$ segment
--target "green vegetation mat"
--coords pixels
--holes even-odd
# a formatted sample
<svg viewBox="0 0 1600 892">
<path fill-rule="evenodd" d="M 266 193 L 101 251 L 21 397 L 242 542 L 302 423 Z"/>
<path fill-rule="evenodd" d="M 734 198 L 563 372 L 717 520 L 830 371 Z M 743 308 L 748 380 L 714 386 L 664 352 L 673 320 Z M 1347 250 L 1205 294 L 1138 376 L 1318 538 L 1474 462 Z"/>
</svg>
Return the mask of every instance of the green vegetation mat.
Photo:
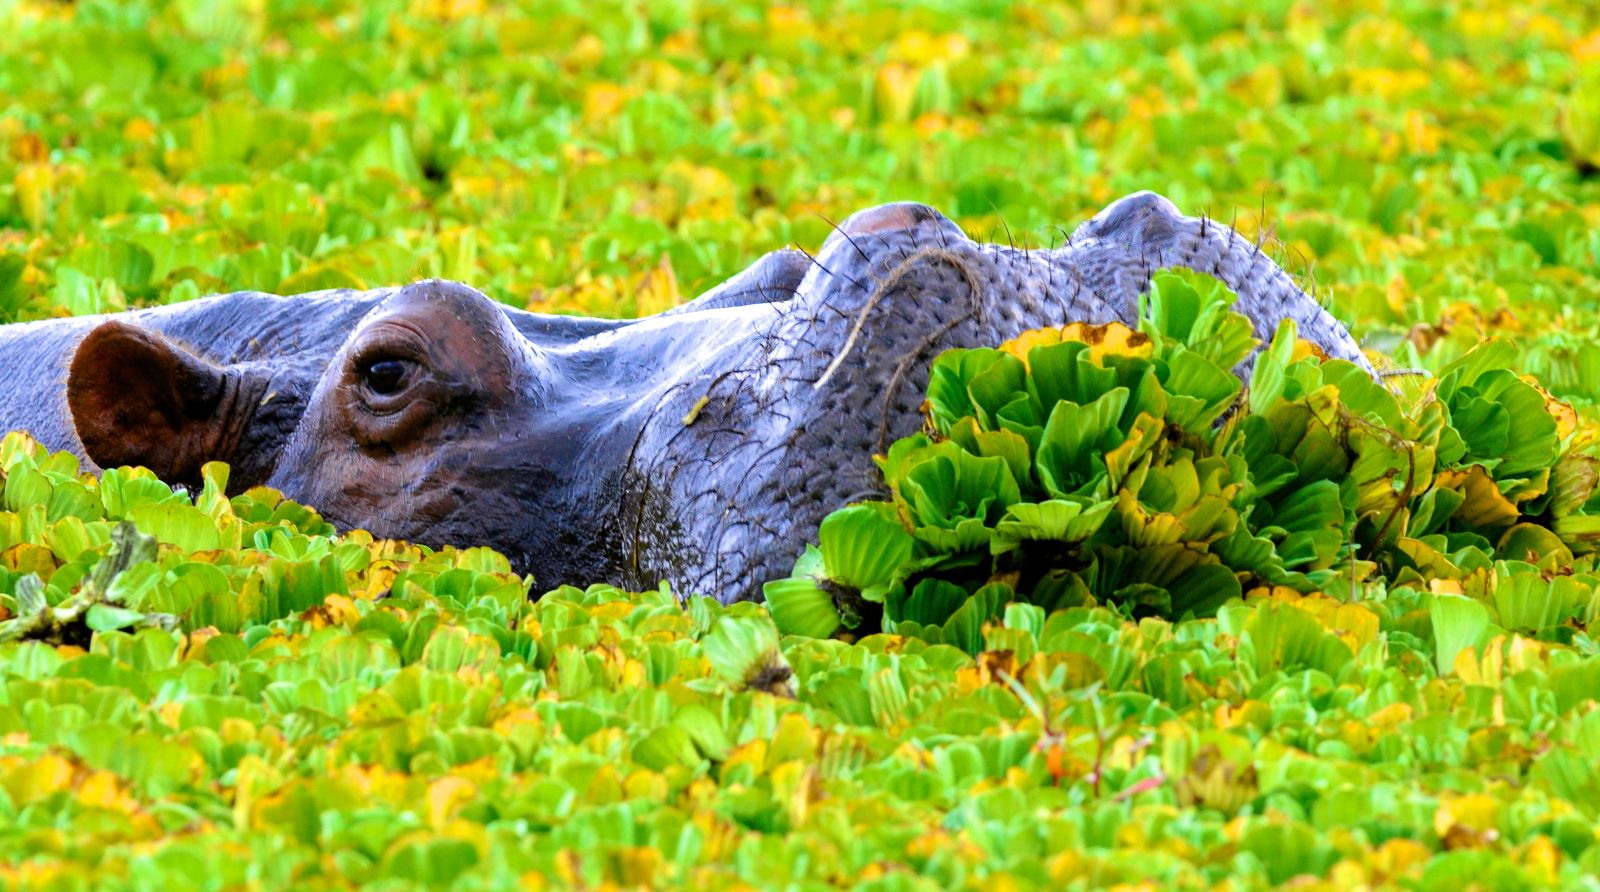
<svg viewBox="0 0 1600 892">
<path fill-rule="evenodd" d="M 1382 388 L 1279 332 L 1247 393 L 1223 372 L 1247 342 L 1222 290 L 1195 276 L 1162 276 L 1141 329 L 1069 327 L 939 359 L 928 389 L 929 428 L 882 457 L 891 500 L 840 508 L 765 607 L 597 587 L 543 592 L 497 555 L 336 535 L 314 512 L 260 488 L 228 499 L 221 465 L 190 495 L 130 468 L 93 475 L 15 435 L 0 444 L 0 887 L 54 889 L 784 887 L 1600 889 L 1600 586 L 1595 405 L 1600 392 L 1600 11 L 1588 2 L 1145 2 L 892 4 L 352 2 L 0 0 L 0 319 L 94 312 L 247 288 L 286 292 L 447 276 L 532 309 L 629 316 L 670 307 L 785 242 L 814 247 L 851 210 L 899 197 L 934 203 L 979 237 L 1044 246 L 1119 194 L 1148 187 L 1261 235 L 1371 347 L 1430 374 Z"/>
</svg>

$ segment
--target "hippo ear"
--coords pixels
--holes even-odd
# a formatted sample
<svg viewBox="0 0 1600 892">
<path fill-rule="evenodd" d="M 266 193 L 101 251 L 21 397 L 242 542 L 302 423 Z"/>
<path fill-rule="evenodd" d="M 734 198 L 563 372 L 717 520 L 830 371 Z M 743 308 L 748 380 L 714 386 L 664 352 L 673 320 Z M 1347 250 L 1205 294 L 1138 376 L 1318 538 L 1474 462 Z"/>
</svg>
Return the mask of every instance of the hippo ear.
<svg viewBox="0 0 1600 892">
<path fill-rule="evenodd" d="M 198 482 L 202 465 L 209 460 L 229 460 L 223 450 L 245 419 L 236 418 L 239 390 L 237 375 L 209 363 L 155 333 L 117 321 L 108 321 L 95 328 L 79 345 L 70 364 L 66 393 L 73 422 L 88 457 L 103 468 L 142 464 L 170 483 Z"/>
</svg>

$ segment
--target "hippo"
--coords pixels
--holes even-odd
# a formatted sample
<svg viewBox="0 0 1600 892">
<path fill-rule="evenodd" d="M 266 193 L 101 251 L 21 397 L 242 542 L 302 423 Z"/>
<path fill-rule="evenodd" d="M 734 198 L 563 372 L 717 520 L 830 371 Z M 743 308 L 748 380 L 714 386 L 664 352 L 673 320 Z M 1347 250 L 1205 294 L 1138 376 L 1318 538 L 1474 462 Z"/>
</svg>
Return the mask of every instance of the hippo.
<svg viewBox="0 0 1600 892">
<path fill-rule="evenodd" d="M 993 345 L 1031 329 L 1068 323 L 1138 322 L 1139 300 L 1157 270 L 1182 266 L 1215 276 L 1231 288 L 1263 341 L 1288 317 L 1325 353 L 1374 371 L 1350 333 L 1253 242 L 1214 220 L 1184 215 L 1167 199 L 1146 191 L 1115 201 L 1050 251 L 979 243 L 931 206 L 898 202 L 860 211 L 835 228 L 817 253 L 777 250 L 690 303 L 633 321 L 541 314 L 499 304 L 465 284 L 435 280 L 367 291 L 327 291 L 291 296 L 243 292 L 109 315 L 48 320 L 0 327 L 0 371 L 13 383 L 0 394 L 0 430 L 24 429 L 50 448 L 70 450 L 93 466 L 145 465 L 173 485 L 194 485 L 207 461 L 228 462 L 234 492 L 263 483 L 315 508 L 334 526 L 432 545 L 491 545 L 542 587 L 607 582 L 637 589 L 659 584 L 728 601 L 760 598 L 761 582 L 783 574 L 830 510 L 884 493 L 872 456 L 921 426 L 920 405 L 931 359 L 947 348 Z"/>
</svg>

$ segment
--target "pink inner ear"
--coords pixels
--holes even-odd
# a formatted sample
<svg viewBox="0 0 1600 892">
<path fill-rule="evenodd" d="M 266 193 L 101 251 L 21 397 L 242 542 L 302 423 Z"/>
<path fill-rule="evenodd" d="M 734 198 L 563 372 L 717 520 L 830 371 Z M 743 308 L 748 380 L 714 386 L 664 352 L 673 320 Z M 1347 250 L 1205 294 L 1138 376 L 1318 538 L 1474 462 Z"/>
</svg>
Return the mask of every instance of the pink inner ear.
<svg viewBox="0 0 1600 892">
<path fill-rule="evenodd" d="M 95 328 L 78 346 L 68 371 L 67 398 L 73 422 L 87 457 L 102 467 L 142 465 L 172 483 L 197 479 L 200 466 L 214 455 L 225 422 L 215 415 L 226 386 L 226 374 L 152 332 L 118 321 L 109 321 Z"/>
</svg>

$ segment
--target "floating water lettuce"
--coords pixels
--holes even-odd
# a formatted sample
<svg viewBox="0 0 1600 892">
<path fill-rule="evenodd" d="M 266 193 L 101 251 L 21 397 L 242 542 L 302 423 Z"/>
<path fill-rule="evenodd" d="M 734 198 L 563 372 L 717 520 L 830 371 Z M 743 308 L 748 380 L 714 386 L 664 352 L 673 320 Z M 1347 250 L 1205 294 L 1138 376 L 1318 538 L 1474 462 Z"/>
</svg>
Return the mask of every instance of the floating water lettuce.
<svg viewBox="0 0 1600 892">
<path fill-rule="evenodd" d="M 779 627 L 790 634 L 828 635 L 840 628 L 871 630 L 858 609 L 841 614 L 821 592 L 830 585 L 860 590 L 860 600 L 882 604 L 881 629 L 976 647 L 979 628 L 1013 600 L 1046 607 L 1106 602 L 1137 616 L 1206 616 L 1252 589 L 1283 587 L 1309 595 L 1337 585 L 1412 584 L 1425 577 L 1457 577 L 1496 562 L 1593 552 L 1599 516 L 1592 439 L 1579 437 L 1571 411 L 1512 369 L 1519 354 L 1508 341 L 1489 341 L 1449 364 L 1429 386 L 1406 399 L 1347 362 L 1321 360 L 1297 343 L 1290 321 L 1256 355 L 1248 391 L 1231 371 L 1256 349 L 1249 322 L 1229 309 L 1233 295 L 1206 277 L 1160 273 L 1154 281 L 1138 331 L 1115 323 L 1030 332 L 996 349 L 952 350 L 934 361 L 927 393 L 928 431 L 895 442 L 879 463 L 893 500 L 851 506 L 825 520 L 820 548 L 808 549 L 792 577 L 767 586 Z M 910 547 L 874 550 L 870 587 L 851 586 L 832 564 L 858 561 L 865 531 L 839 536 L 852 518 L 877 524 L 873 538 Z"/>
<path fill-rule="evenodd" d="M 0 644 L 0 819 L 31 830 L 0 836 L 0 881 L 10 886 L 115 885 L 167 874 L 287 887 L 331 882 L 501 886 L 530 876 L 622 885 L 844 884 L 875 875 L 916 874 L 913 886 L 1133 882 L 1172 887 L 1281 882 L 1316 873 L 1350 881 L 1567 886 L 1600 868 L 1594 833 L 1600 664 L 1588 632 L 1600 622 L 1600 577 L 1583 539 L 1568 547 L 1545 518 L 1586 517 L 1595 485 L 1573 429 L 1564 434 L 1546 494 L 1515 502 L 1520 516 L 1487 551 L 1447 498 L 1391 523 L 1406 532 L 1348 564 L 1325 527 L 1363 505 L 1422 505 L 1315 469 L 1368 481 L 1360 456 L 1343 465 L 1294 401 L 1317 377 L 1291 363 L 1258 444 L 1228 452 L 1250 415 L 1194 431 L 1162 432 L 1125 471 L 1116 457 L 1083 478 L 1119 474 L 1115 495 L 1051 497 L 1034 475 L 997 453 L 1017 494 L 980 509 L 925 504 L 931 524 L 982 517 L 993 532 L 962 554 L 937 551 L 942 534 L 920 539 L 897 503 L 856 506 L 831 518 L 796 581 L 861 612 L 850 642 L 778 632 L 782 609 L 598 585 L 537 593 L 492 551 L 427 548 L 334 531 L 311 511 L 261 489 L 227 499 L 225 467 L 208 466 L 200 493 L 176 492 L 138 469 L 89 474 L 19 435 L 1 441 L 0 606 L 12 623 L 40 596 L 52 609 L 114 591 L 118 607 L 57 644 L 42 626 Z M 1041 552 L 1055 562 L 1035 579 L 981 569 Z M 1515 464 L 1509 487 L 1540 475 Z M 1320 392 L 1342 371 L 1323 364 Z"/>
<path fill-rule="evenodd" d="M 789 681 L 792 673 L 778 649 L 778 634 L 771 619 L 763 613 L 742 613 L 731 612 L 715 620 L 701 641 L 703 652 L 718 675 L 741 688 L 790 695 Z"/>
<path fill-rule="evenodd" d="M 59 644 L 86 644 L 94 632 L 143 627 L 173 628 L 179 619 L 169 614 L 144 613 L 126 606 L 140 601 L 144 590 L 151 588 L 159 571 L 151 563 L 156 557 L 156 539 L 140 533 L 134 524 L 123 520 L 112 531 L 110 552 L 92 567 L 73 592 L 52 606 L 45 592 L 45 584 L 36 572 L 14 580 L 15 617 L 0 623 L 0 642 L 25 638 Z"/>
<path fill-rule="evenodd" d="M 845 508 L 830 514 L 820 526 L 819 537 L 823 550 L 808 547 L 795 566 L 792 577 L 766 582 L 764 594 L 775 622 L 793 633 L 827 638 L 842 625 L 851 628 L 858 626 L 869 603 L 881 603 L 886 591 L 900 580 L 896 577 L 912 553 L 913 541 L 885 505 L 865 505 Z"/>
</svg>

